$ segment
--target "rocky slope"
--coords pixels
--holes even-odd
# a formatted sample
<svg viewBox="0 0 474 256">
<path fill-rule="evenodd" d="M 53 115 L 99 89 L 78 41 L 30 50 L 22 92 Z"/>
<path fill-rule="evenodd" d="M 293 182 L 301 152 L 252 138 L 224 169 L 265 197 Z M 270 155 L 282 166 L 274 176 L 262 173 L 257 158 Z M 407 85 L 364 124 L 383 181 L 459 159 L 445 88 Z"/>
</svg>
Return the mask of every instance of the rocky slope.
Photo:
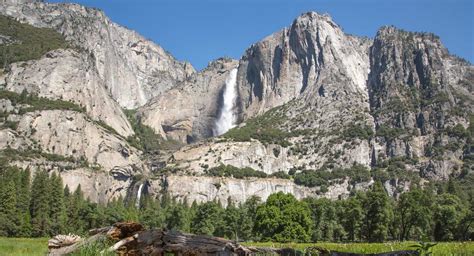
<svg viewBox="0 0 474 256">
<path fill-rule="evenodd" d="M 134 32 L 114 23 L 99 10 L 74 4 L 54 4 L 37 1 L 16 1 L 10 0 L 0 6 L 0 14 L 7 15 L 37 27 L 50 27 L 58 31 L 76 46 L 84 49 L 90 54 L 99 77 L 104 81 L 107 89 L 115 100 L 124 108 L 135 108 L 143 105 L 152 97 L 157 95 L 176 84 L 195 72 L 193 67 L 188 63 L 182 63 L 177 61 L 168 53 L 164 49 Z"/>
<path fill-rule="evenodd" d="M 47 53 L 44 57 L 39 60 L 12 64 L 9 71 L 4 78 L 7 91 L 8 90 L 20 93 L 25 90 L 29 93 L 33 93 L 43 97 L 54 99 L 60 99 L 73 102 L 86 108 L 87 114 L 96 120 L 100 120 L 113 128 L 120 134 L 126 137 L 132 135 L 133 131 L 119 105 L 110 95 L 107 91 L 105 83 L 93 68 L 93 62 L 88 55 L 82 53 L 71 49 L 65 50 L 58 50 Z"/>
<path fill-rule="evenodd" d="M 391 27 L 381 28 L 374 40 L 348 35 L 328 16 L 312 12 L 301 15 L 290 26 L 265 38 L 249 47 L 240 60 L 218 59 L 201 72 L 196 72 L 189 64 L 178 62 L 159 46 L 112 22 L 101 11 L 72 4 L 52 4 L 33 1 L 10 1 L 0 5 L 0 13 L 39 27 L 50 27 L 61 33 L 67 39 L 70 46 L 48 52 L 40 58 L 10 64 L 0 74 L 0 114 L 0 159 L 10 164 L 59 172 L 67 185 L 73 189 L 79 184 L 92 200 L 102 202 L 121 196 L 133 201 L 140 184 L 144 184 L 146 193 L 157 196 L 165 192 L 181 200 L 198 201 L 218 200 L 225 205 L 229 197 L 240 203 L 255 194 L 264 198 L 275 191 L 293 192 L 299 199 L 307 196 L 344 197 L 355 190 L 365 189 L 375 180 L 383 180 L 386 190 L 393 196 L 409 188 L 412 183 L 422 183 L 426 180 L 444 180 L 451 176 L 466 175 L 472 172 L 473 97 L 474 69 L 472 65 L 450 54 L 435 35 L 407 32 Z M 238 94 L 231 109 L 237 117 L 236 127 L 220 137 L 212 138 L 217 118 L 222 110 L 226 80 L 235 68 L 237 72 L 236 86 Z M 190 144 L 178 150 L 140 151 L 136 143 L 147 139 L 138 137 L 143 125 L 150 126 L 161 138 Z M 122 108 L 136 109 L 134 116 L 141 127 L 129 121 Z M 0 35 L 0 46 L 15 43 L 14 39 Z"/>
<path fill-rule="evenodd" d="M 308 13 L 297 18 L 290 28 L 276 33 L 251 46 L 239 62 L 238 75 L 239 100 L 236 107 L 242 123 L 221 138 L 186 147 L 173 154 L 170 166 L 192 176 L 208 176 L 207 171 L 223 164 L 243 168 L 248 167 L 269 174 L 294 170 L 298 173 L 329 171 L 339 168 L 350 168 L 355 164 L 360 164 L 372 170 L 371 176 L 384 182 L 387 191 L 392 195 L 408 189 L 411 183 L 423 180 L 445 180 L 452 176 L 465 175 L 471 173 L 472 141 L 472 112 L 473 66 L 463 60 L 449 54 L 437 37 L 431 34 L 406 32 L 392 27 L 381 28 L 374 41 L 346 35 L 328 16 L 322 16 L 315 13 Z M 355 187 L 347 185 L 346 193 Z"/>
<path fill-rule="evenodd" d="M 472 153 L 468 141 L 469 134 L 465 131 L 472 125 L 474 68 L 469 63 L 450 55 L 437 36 L 430 34 L 411 33 L 391 27 L 383 27 L 377 34 L 370 52 L 371 64 L 371 70 L 368 83 L 371 108 L 377 130 L 377 136 L 375 142 L 374 158 L 379 162 L 383 159 L 400 157 L 420 159 L 420 163 L 416 166 L 424 177 L 435 179 L 446 179 L 452 174 L 459 174 L 462 168 L 464 155 Z M 465 165 L 466 170 L 471 168 Z"/>
</svg>

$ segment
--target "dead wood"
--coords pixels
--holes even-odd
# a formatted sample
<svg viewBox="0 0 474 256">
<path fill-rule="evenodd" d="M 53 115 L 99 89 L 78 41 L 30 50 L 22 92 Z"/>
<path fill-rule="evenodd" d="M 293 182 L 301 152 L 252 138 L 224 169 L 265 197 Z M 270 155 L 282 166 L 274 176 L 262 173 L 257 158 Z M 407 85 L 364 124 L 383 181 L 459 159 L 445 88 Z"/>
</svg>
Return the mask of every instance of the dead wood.
<svg viewBox="0 0 474 256">
<path fill-rule="evenodd" d="M 273 248 L 251 247 L 243 246 L 233 241 L 222 238 L 200 235 L 195 235 L 174 231 L 170 231 L 159 229 L 145 230 L 141 224 L 132 222 L 121 222 L 109 227 L 94 229 L 88 232 L 94 235 L 87 239 L 69 246 L 58 248 L 50 248 L 50 255 L 66 255 L 92 243 L 100 239 L 108 239 L 116 243 L 107 250 L 116 252 L 118 255 L 137 256 L 147 255 L 158 256 L 162 256 L 169 253 L 182 256 L 233 255 L 243 256 L 250 255 L 282 255 L 286 256 L 307 255 L 342 256 L 391 256 L 420 255 L 415 251 L 404 251 L 375 254 L 360 254 L 330 251 L 326 249 L 318 247 L 312 247 L 307 249 L 305 254 L 300 251 L 289 248 Z"/>
</svg>

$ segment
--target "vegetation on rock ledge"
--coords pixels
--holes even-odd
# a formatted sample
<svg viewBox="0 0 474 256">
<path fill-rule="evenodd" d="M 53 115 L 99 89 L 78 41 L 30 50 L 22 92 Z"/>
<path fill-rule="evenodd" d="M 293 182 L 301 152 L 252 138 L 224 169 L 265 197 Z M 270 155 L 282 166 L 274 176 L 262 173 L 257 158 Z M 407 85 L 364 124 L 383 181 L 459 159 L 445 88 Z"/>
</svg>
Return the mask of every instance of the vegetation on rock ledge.
<svg viewBox="0 0 474 256">
<path fill-rule="evenodd" d="M 2 38 L 0 42 L 0 68 L 6 68 L 9 64 L 20 61 L 25 61 L 39 58 L 44 54 L 49 51 L 60 48 L 67 48 L 68 44 L 62 35 L 50 28 L 38 28 L 27 24 L 21 23 L 9 17 L 0 15 L 0 38 Z"/>
</svg>

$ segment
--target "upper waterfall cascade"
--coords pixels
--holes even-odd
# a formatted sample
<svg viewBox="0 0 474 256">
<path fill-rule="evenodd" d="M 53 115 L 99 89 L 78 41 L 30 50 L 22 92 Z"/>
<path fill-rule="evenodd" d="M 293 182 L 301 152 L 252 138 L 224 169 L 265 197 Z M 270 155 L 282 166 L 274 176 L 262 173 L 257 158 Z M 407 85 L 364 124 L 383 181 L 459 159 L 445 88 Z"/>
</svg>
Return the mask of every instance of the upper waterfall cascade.
<svg viewBox="0 0 474 256">
<path fill-rule="evenodd" d="M 140 207 L 140 203 L 142 191 L 144 184 L 141 184 L 139 187 L 136 200 L 135 205 L 137 209 Z"/>
<path fill-rule="evenodd" d="M 234 112 L 236 97 L 237 99 L 237 89 L 236 85 L 237 69 L 232 69 L 228 77 L 227 77 L 223 95 L 223 102 L 221 110 L 218 118 L 215 123 L 215 127 L 213 130 L 214 137 L 223 134 L 235 126 L 236 117 Z"/>
</svg>

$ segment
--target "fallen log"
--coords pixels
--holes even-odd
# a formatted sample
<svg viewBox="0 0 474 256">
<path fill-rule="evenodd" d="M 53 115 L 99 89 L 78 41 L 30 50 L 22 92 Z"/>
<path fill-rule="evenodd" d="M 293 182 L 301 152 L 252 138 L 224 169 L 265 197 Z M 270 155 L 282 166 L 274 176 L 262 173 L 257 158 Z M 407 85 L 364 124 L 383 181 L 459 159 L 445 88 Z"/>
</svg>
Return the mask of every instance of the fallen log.
<svg viewBox="0 0 474 256">
<path fill-rule="evenodd" d="M 104 234 L 96 234 L 86 239 L 70 245 L 64 247 L 52 248 L 54 247 L 49 248 L 48 256 L 58 256 L 67 255 L 74 252 L 79 250 L 79 249 L 87 246 L 94 243 L 100 239 L 104 239 Z"/>
<path fill-rule="evenodd" d="M 48 248 L 59 248 L 69 246 L 79 242 L 83 239 L 79 236 L 71 234 L 67 234 L 69 235 L 58 235 L 54 237 L 48 241 Z"/>
<path fill-rule="evenodd" d="M 145 230 L 141 224 L 132 222 L 125 222 L 121 223 L 117 223 L 110 227 L 90 230 L 89 233 L 93 235 L 87 239 L 73 243 L 74 244 L 57 242 L 58 236 L 50 249 L 49 255 L 59 256 L 68 254 L 97 241 L 99 239 L 106 239 L 114 243 L 113 245 L 103 251 L 115 252 L 119 255 L 136 256 L 152 255 L 161 256 L 167 254 L 171 254 L 183 256 L 220 255 L 236 255 L 240 256 L 253 255 L 282 255 L 286 256 L 307 255 L 338 256 L 393 256 L 420 255 L 415 251 L 402 251 L 377 254 L 360 254 L 332 251 L 319 247 L 311 247 L 307 249 L 305 253 L 294 249 L 288 248 L 248 247 L 239 244 L 233 241 L 222 238 L 208 236 L 189 234 L 176 231 L 170 231 L 159 229 Z"/>
</svg>

